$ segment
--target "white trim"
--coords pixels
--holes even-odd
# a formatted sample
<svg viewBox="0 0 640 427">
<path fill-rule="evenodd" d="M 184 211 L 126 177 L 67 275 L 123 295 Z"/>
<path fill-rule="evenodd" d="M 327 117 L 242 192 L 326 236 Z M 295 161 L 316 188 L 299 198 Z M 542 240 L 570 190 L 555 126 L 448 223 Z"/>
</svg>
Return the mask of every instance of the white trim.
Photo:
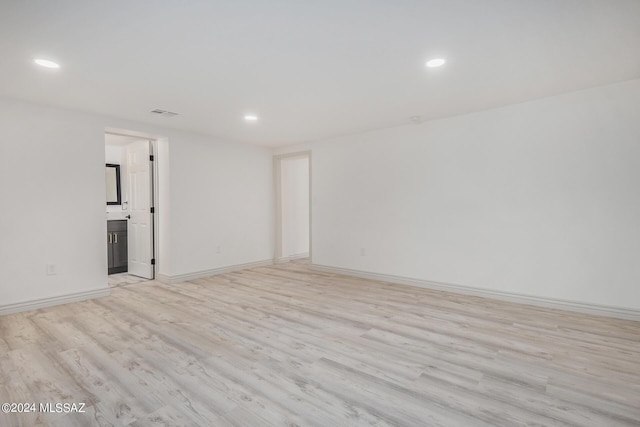
<svg viewBox="0 0 640 427">
<path fill-rule="evenodd" d="M 107 287 L 93 290 L 44 298 L 40 299 L 9 304 L 0 306 L 0 315 L 3 315 L 20 312 L 34 310 L 47 307 L 59 305 L 86 300 L 96 298 L 108 296 L 110 295 L 110 288 Z"/>
<path fill-rule="evenodd" d="M 298 259 L 307 258 L 311 255 L 310 254 L 309 252 L 304 252 L 306 253 L 302 253 L 291 255 L 288 257 L 290 260 L 294 260 Z"/>
<path fill-rule="evenodd" d="M 290 259 L 296 259 L 282 256 L 282 193 L 281 182 L 282 160 L 300 158 L 308 158 L 309 190 L 308 194 L 309 198 L 309 252 L 307 255 L 312 263 L 312 243 L 313 239 L 312 226 L 312 213 L 313 209 L 312 202 L 313 193 L 312 184 L 312 150 L 307 150 L 303 151 L 276 155 L 273 156 L 273 174 L 274 180 L 275 202 L 275 257 L 274 259 L 276 263 L 286 262 Z"/>
<path fill-rule="evenodd" d="M 284 257 L 277 258 L 274 262 L 277 264 L 282 263 L 286 263 L 290 261 L 309 257 L 309 252 L 305 252 L 305 253 L 296 254 Z"/>
<path fill-rule="evenodd" d="M 233 272 L 241 270 L 266 266 L 274 264 L 274 260 L 270 259 L 269 260 L 265 260 L 241 264 L 223 267 L 207 270 L 177 275 L 167 275 L 159 273 L 158 272 L 156 280 L 165 284 L 174 284 L 191 280 L 227 273 Z"/>
<path fill-rule="evenodd" d="M 436 282 L 418 279 L 362 271 L 343 268 L 313 264 L 309 267 L 315 270 L 391 283 L 470 295 L 544 307 L 598 315 L 631 320 L 640 321 L 640 310 L 628 308 L 593 304 L 575 301 L 543 297 L 486 289 L 453 284 Z"/>
<path fill-rule="evenodd" d="M 156 275 L 156 279 L 155 280 L 161 283 L 166 284 L 170 284 L 171 282 L 171 276 L 166 275 L 161 273 L 157 273 Z"/>
</svg>

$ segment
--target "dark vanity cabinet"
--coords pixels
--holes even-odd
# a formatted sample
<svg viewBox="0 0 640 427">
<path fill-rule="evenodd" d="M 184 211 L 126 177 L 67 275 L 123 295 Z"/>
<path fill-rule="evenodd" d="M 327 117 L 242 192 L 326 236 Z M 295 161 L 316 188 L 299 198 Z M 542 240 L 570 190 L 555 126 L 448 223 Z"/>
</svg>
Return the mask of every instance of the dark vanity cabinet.
<svg viewBox="0 0 640 427">
<path fill-rule="evenodd" d="M 128 268 L 127 229 L 127 220 L 109 220 L 107 223 L 108 266 L 108 274 L 127 272 Z"/>
</svg>

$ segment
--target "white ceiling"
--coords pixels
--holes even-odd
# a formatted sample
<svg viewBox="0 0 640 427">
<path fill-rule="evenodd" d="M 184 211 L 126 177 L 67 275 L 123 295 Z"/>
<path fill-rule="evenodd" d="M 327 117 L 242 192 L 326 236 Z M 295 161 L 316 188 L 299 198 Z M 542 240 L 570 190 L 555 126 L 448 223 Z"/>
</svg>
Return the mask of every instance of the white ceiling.
<svg viewBox="0 0 640 427">
<path fill-rule="evenodd" d="M 485 109 L 565 92 L 640 77 L 640 0 L 325 0 L 319 1 L 281 0 L 181 1 L 159 0 L 1 0 L 0 5 L 0 94 L 7 96 L 204 133 L 232 140 L 272 146 L 296 143 L 408 123 L 412 115 L 430 119 Z M 31 63 L 38 56 L 59 61 L 63 68 L 49 71 Z M 445 57 L 448 62 L 443 68 L 427 70 L 423 63 L 431 57 Z M 177 112 L 181 115 L 171 118 L 155 117 L 148 112 L 156 108 Z M 245 123 L 242 118 L 248 111 L 260 115 L 258 123 Z"/>
</svg>

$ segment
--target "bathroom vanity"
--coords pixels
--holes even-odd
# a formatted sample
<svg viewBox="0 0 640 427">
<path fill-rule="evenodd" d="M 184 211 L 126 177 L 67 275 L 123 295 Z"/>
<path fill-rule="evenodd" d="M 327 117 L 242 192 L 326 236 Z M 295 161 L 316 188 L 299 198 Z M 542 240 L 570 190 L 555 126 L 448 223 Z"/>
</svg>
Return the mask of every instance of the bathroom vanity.
<svg viewBox="0 0 640 427">
<path fill-rule="evenodd" d="M 107 225 L 108 264 L 108 274 L 112 274 L 126 272 L 128 271 L 128 257 L 127 226 L 127 220 L 108 220 Z"/>
</svg>

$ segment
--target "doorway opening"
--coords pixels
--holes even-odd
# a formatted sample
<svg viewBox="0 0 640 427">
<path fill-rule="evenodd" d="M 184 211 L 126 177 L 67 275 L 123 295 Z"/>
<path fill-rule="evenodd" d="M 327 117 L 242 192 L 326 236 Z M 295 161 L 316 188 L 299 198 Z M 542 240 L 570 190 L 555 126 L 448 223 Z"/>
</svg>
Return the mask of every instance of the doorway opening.
<svg viewBox="0 0 640 427">
<path fill-rule="evenodd" d="M 284 262 L 307 259 L 311 262 L 312 254 L 311 245 L 312 241 L 311 222 L 311 151 L 274 156 L 274 173 L 276 193 L 276 235 L 275 262 Z"/>
<path fill-rule="evenodd" d="M 148 137 L 124 133 L 106 131 L 105 136 L 105 157 L 107 169 L 117 167 L 119 173 L 106 173 L 106 195 L 113 194 L 113 187 L 119 196 L 116 200 L 107 200 L 106 214 L 107 218 L 107 266 L 109 287 L 116 287 L 156 279 L 156 222 L 155 200 L 157 199 L 156 140 Z"/>
</svg>

